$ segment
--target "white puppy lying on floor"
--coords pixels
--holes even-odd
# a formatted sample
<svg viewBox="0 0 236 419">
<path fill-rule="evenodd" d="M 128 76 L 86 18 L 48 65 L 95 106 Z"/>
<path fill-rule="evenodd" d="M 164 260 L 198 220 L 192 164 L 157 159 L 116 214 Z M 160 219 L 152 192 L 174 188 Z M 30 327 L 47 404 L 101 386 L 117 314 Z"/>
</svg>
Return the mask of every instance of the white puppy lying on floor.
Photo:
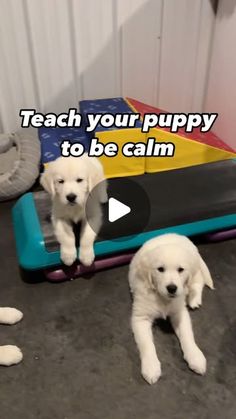
<svg viewBox="0 0 236 419">
<path fill-rule="evenodd" d="M 203 354 L 195 342 L 190 317 L 186 305 L 186 301 L 191 308 L 196 308 L 200 306 L 202 301 L 202 291 L 205 284 L 213 289 L 213 282 L 208 268 L 194 245 L 187 237 L 174 234 L 166 234 L 150 240 L 136 253 L 131 263 L 129 273 L 129 282 L 133 297 L 132 320 L 132 329 L 140 353 L 141 363 L 141 371 L 144 378 L 149 384 L 155 383 L 161 375 L 161 366 L 156 353 L 152 333 L 152 326 L 154 319 L 169 317 L 175 332 L 180 342 L 184 357 L 190 368 L 198 374 L 204 374 L 206 370 L 206 360 Z"/>
<path fill-rule="evenodd" d="M 45 171 L 41 177 L 41 183 L 44 188 L 52 197 L 52 220 L 56 237 L 60 244 L 60 249 L 61 259 L 65 265 L 71 266 L 77 257 L 75 238 L 73 230 L 73 223 L 77 223 L 81 220 L 80 247 L 79 258 L 82 264 L 88 266 L 92 264 L 94 260 L 94 253 L 93 246 L 96 235 L 87 220 L 85 212 L 86 202 L 89 194 L 96 185 L 102 182 L 98 187 L 96 195 L 93 198 L 93 209 L 90 208 L 90 218 L 91 224 L 97 226 L 96 230 L 98 231 L 101 225 L 102 219 L 101 203 L 105 203 L 107 200 L 106 184 L 102 164 L 94 157 L 90 157 L 86 154 L 80 157 L 61 157 L 53 162 L 49 163 Z"/>
<path fill-rule="evenodd" d="M 19 363 L 22 360 L 23 356 L 21 351 L 17 346 L 13 345 L 3 345 L 5 346 L 0 346 L 0 365 L 8 366 Z M 6 307 L 1 307 L 0 310 L 0 323 L 3 324 L 12 325 L 17 323 L 22 319 L 23 315 L 20 311 L 14 308 Z"/>
</svg>

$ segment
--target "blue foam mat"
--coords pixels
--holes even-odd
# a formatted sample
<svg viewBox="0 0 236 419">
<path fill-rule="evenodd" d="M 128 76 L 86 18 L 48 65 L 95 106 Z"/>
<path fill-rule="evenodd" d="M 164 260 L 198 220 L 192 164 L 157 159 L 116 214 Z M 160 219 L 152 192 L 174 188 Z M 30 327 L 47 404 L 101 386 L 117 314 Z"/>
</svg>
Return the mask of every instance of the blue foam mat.
<svg viewBox="0 0 236 419">
<path fill-rule="evenodd" d="M 80 109 L 81 115 L 82 113 L 84 123 L 86 124 L 86 116 L 88 113 L 93 114 L 104 114 L 108 113 L 114 115 L 119 114 L 130 114 L 134 113 L 134 112 L 127 102 L 121 97 L 115 97 L 117 98 L 102 99 L 88 100 L 84 100 L 79 102 Z M 126 129 L 122 127 L 118 128 L 114 125 L 108 128 L 105 128 L 98 124 L 95 131 L 98 132 L 104 131 L 108 131 L 120 129 Z M 141 128 L 142 124 L 141 120 L 137 120 L 134 128 Z M 96 133 L 94 131 L 93 135 Z"/>
<path fill-rule="evenodd" d="M 84 145 L 85 151 L 88 151 L 90 141 L 89 137 L 85 131 L 83 127 L 75 128 L 66 127 L 64 128 L 58 127 L 54 128 L 50 127 L 42 127 L 38 129 L 38 133 L 41 145 L 41 163 L 43 164 L 48 163 L 56 159 L 61 156 L 61 150 L 60 145 L 64 140 L 68 140 L 72 143 L 78 142 Z"/>
</svg>

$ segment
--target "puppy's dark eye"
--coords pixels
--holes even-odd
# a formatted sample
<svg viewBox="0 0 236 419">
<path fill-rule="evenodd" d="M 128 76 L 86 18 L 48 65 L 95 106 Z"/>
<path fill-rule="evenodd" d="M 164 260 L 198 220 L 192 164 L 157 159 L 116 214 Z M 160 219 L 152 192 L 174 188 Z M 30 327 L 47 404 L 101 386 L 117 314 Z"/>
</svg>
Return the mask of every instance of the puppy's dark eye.
<svg viewBox="0 0 236 419">
<path fill-rule="evenodd" d="M 165 269 L 163 266 L 161 266 L 157 268 L 158 271 L 162 273 L 166 270 Z"/>
<path fill-rule="evenodd" d="M 58 182 L 58 183 L 63 184 L 64 182 L 64 180 L 63 179 L 59 179 Z"/>
<path fill-rule="evenodd" d="M 181 273 L 185 270 L 184 269 L 183 267 L 179 267 L 178 270 L 179 273 Z"/>
<path fill-rule="evenodd" d="M 84 180 L 81 178 L 77 178 L 76 181 L 78 183 L 80 183 Z"/>
</svg>

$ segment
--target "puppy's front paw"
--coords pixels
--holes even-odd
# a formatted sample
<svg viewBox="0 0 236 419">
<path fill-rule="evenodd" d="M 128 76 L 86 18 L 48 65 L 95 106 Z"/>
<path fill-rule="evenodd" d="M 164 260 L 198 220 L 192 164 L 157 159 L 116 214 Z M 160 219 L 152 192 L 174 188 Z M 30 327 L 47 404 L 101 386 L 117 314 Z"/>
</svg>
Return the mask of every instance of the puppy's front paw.
<svg viewBox="0 0 236 419">
<path fill-rule="evenodd" d="M 206 366 L 207 364 L 206 359 L 204 355 L 201 350 L 197 347 L 189 354 L 189 355 L 185 357 L 185 359 L 188 364 L 189 368 L 198 374 L 203 375 L 206 373 Z"/>
<path fill-rule="evenodd" d="M 157 358 L 152 359 L 151 357 L 146 357 L 142 359 L 141 364 L 141 372 L 144 379 L 151 385 L 157 382 L 161 375 L 161 365 Z"/>
<path fill-rule="evenodd" d="M 19 322 L 22 318 L 23 317 L 23 313 L 20 311 L 14 308 L 7 307 L 4 307 L 0 308 L 0 323 L 5 324 L 12 325 Z"/>
<path fill-rule="evenodd" d="M 80 247 L 79 258 L 80 262 L 85 266 L 89 266 L 92 265 L 93 262 L 95 257 L 93 247 Z"/>
<path fill-rule="evenodd" d="M 73 264 L 77 257 L 77 253 L 76 248 L 72 248 L 72 249 L 61 247 L 61 251 L 60 256 L 62 261 L 65 265 L 70 266 Z"/>
<path fill-rule="evenodd" d="M 108 201 L 108 195 L 106 191 L 102 193 L 100 197 L 100 203 L 103 204 L 107 203 Z"/>
<path fill-rule="evenodd" d="M 12 365 L 17 364 L 23 359 L 23 355 L 21 351 L 17 346 L 11 345 L 3 345 L 5 346 L 0 346 L 0 365 L 8 366 Z"/>
<path fill-rule="evenodd" d="M 201 294 L 197 294 L 193 295 L 190 294 L 189 298 L 188 299 L 188 304 L 191 309 L 195 309 L 200 307 L 202 304 L 202 298 Z"/>
</svg>

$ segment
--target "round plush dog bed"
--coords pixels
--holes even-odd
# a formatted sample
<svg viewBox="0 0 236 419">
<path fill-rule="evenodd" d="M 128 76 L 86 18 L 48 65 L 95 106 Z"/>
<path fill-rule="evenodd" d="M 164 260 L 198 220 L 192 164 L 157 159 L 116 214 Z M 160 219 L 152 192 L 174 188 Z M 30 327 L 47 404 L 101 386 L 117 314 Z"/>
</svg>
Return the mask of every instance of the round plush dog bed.
<svg viewBox="0 0 236 419">
<path fill-rule="evenodd" d="M 10 135 L 2 134 L 0 136 L 0 201 L 3 201 L 14 198 L 25 192 L 33 185 L 39 174 L 40 160 L 41 153 L 39 139 L 35 136 L 23 131 Z"/>
</svg>

